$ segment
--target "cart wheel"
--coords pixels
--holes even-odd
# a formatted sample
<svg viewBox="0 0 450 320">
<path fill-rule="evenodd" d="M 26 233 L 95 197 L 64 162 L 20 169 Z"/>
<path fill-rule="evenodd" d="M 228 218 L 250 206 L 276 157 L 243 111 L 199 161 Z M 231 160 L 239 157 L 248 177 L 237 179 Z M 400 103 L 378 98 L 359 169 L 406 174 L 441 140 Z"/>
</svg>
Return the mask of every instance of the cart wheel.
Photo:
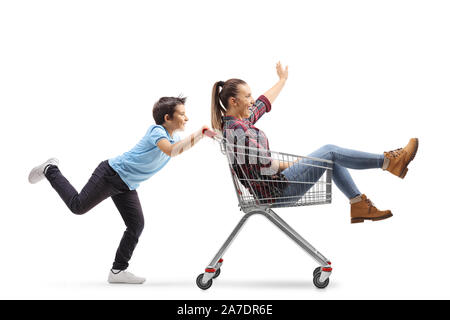
<svg viewBox="0 0 450 320">
<path fill-rule="evenodd" d="M 217 269 L 214 276 L 213 275 L 213 279 L 217 278 L 220 274 L 221 273 L 221 269 L 219 269 L 221 268 Z"/>
<path fill-rule="evenodd" d="M 323 282 L 320 281 L 320 279 L 321 273 L 319 272 L 315 274 L 313 278 L 313 282 L 316 287 L 320 289 L 322 289 L 328 286 L 329 282 L 329 278 L 328 278 Z"/>
<path fill-rule="evenodd" d="M 212 285 L 212 279 L 211 279 L 205 284 L 204 285 L 202 281 L 204 274 L 202 273 L 197 277 L 196 282 L 197 285 L 200 289 L 205 290 L 209 289 Z"/>
<path fill-rule="evenodd" d="M 318 267 L 314 269 L 313 276 L 317 275 L 316 274 L 321 272 L 321 268 L 323 267 Z"/>
</svg>

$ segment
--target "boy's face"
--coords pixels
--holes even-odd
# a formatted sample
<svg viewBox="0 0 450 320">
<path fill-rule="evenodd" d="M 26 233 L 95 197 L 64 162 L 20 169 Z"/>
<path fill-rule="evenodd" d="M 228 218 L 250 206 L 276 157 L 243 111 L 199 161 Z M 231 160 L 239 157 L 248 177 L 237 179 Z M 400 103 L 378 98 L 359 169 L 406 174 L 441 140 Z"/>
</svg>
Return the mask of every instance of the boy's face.
<svg viewBox="0 0 450 320">
<path fill-rule="evenodd" d="M 180 104 L 176 106 L 172 119 L 166 119 L 166 124 L 171 127 L 172 130 L 183 131 L 185 127 L 186 122 L 189 120 L 185 112 L 185 106 L 182 104 Z"/>
</svg>

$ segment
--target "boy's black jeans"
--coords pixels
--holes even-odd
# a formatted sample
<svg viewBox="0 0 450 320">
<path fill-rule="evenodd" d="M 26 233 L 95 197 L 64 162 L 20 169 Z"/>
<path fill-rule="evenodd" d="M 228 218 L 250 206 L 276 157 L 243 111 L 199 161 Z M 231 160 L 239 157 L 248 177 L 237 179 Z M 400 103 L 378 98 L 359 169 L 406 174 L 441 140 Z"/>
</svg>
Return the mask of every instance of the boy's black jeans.
<svg viewBox="0 0 450 320">
<path fill-rule="evenodd" d="M 48 168 L 45 175 L 49 182 L 73 213 L 79 215 L 84 214 L 106 198 L 111 197 L 125 222 L 126 228 L 116 253 L 115 260 L 112 268 L 122 270 L 126 269 L 133 252 L 144 227 L 144 217 L 138 195 L 136 190 L 130 190 L 120 177 L 110 166 L 107 160 L 100 163 L 85 186 L 79 193 L 62 174 L 57 166 L 51 165 Z"/>
</svg>

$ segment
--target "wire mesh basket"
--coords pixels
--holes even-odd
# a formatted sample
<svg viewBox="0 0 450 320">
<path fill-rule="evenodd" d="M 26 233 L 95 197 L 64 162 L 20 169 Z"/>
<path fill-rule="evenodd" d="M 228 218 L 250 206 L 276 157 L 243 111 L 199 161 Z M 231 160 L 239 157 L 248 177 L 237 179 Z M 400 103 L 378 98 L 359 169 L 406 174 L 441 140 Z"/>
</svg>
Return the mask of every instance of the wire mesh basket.
<svg viewBox="0 0 450 320">
<path fill-rule="evenodd" d="M 333 162 L 328 160 L 295 155 L 230 143 L 223 139 L 221 143 L 221 151 L 227 158 L 240 207 L 246 209 L 261 206 L 273 208 L 314 205 L 331 203 L 332 197 L 331 187 L 332 183 L 332 168 Z M 291 170 L 291 175 L 285 176 L 286 170 Z"/>
</svg>

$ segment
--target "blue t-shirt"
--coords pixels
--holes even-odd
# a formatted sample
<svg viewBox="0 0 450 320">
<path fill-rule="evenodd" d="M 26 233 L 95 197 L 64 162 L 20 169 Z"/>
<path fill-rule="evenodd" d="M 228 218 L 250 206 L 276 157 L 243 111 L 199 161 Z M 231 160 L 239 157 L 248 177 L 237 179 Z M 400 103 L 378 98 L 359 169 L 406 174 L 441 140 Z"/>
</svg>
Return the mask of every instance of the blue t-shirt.
<svg viewBox="0 0 450 320">
<path fill-rule="evenodd" d="M 136 146 L 129 151 L 119 156 L 108 160 L 109 165 L 118 173 L 121 178 L 128 186 L 130 190 L 136 189 L 140 183 L 148 179 L 165 166 L 171 158 L 163 152 L 157 147 L 157 143 L 162 139 L 167 139 L 172 145 L 180 140 L 179 136 L 175 133 L 173 138 L 162 125 L 151 125 L 144 137 L 140 140 Z"/>
</svg>

